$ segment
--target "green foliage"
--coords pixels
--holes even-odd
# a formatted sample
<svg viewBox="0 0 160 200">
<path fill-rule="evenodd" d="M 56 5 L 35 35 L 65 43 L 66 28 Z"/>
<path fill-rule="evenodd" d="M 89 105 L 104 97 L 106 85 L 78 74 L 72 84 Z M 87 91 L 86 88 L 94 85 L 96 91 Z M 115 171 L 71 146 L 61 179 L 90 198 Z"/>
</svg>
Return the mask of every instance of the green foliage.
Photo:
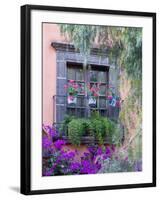
<svg viewBox="0 0 160 200">
<path fill-rule="evenodd" d="M 116 123 L 115 123 L 106 117 L 101 117 L 99 113 L 99 112 L 94 111 L 96 112 L 92 112 L 91 117 L 91 123 L 94 131 L 93 134 L 98 140 L 100 144 L 103 144 L 105 139 L 106 139 L 107 136 L 107 140 L 111 143 L 114 143 L 113 137 L 114 137 L 116 129 Z"/>
<path fill-rule="evenodd" d="M 64 132 L 68 132 L 68 137 L 72 144 L 76 145 L 80 145 L 82 137 L 82 136 L 87 135 L 95 137 L 98 141 L 99 144 L 103 144 L 107 136 L 107 138 L 110 143 L 114 144 L 118 144 L 119 142 L 119 133 L 117 130 L 117 125 L 112 121 L 105 117 L 101 117 L 98 112 L 94 112 L 93 114 L 92 112 L 91 118 L 86 119 L 86 118 L 76 118 L 72 116 L 66 116 L 61 126 L 61 131 Z M 67 129 L 68 131 L 65 130 Z"/>
<path fill-rule="evenodd" d="M 71 41 L 72 42 L 73 42 L 77 50 L 78 49 L 84 56 L 84 62 L 86 62 L 87 58 L 87 57 L 90 53 L 90 50 L 97 34 L 98 27 L 96 26 L 78 25 L 65 24 L 61 24 L 60 26 L 60 30 L 63 35 L 68 36 Z"/>
<path fill-rule="evenodd" d="M 72 121 L 68 123 L 68 134 L 69 140 L 70 140 L 72 144 L 76 145 L 80 145 L 82 136 L 84 135 L 85 131 L 85 120 L 83 119 L 73 119 Z"/>
<path fill-rule="evenodd" d="M 122 41 L 125 47 L 123 51 L 124 51 L 122 57 L 123 55 L 123 63 L 125 64 L 125 68 L 129 76 L 134 78 L 136 80 L 141 80 L 142 72 L 142 29 L 140 28 L 125 28 L 124 32 L 123 30 Z"/>
<path fill-rule="evenodd" d="M 101 26 L 79 25 L 72 25 L 64 24 L 60 26 L 61 33 L 69 37 L 69 38 L 74 44 L 76 48 L 80 50 L 80 52 L 84 55 L 84 59 L 85 65 L 87 61 L 87 57 L 90 53 L 92 47 L 96 37 L 99 43 L 100 49 L 108 48 L 109 52 L 110 62 L 113 62 L 121 68 L 125 69 L 129 77 L 134 80 L 133 83 L 133 87 L 137 86 L 136 87 L 140 90 L 139 95 L 141 91 L 142 62 L 142 28 L 130 27 L 117 27 Z"/>
<path fill-rule="evenodd" d="M 84 119 L 83 117 L 84 121 L 85 135 L 89 135 L 93 136 L 94 134 L 94 128 L 91 120 L 89 119 Z"/>
<path fill-rule="evenodd" d="M 93 133 L 96 139 L 97 138 L 99 142 L 99 144 L 103 144 L 104 142 L 105 137 L 104 139 L 105 135 L 105 127 L 102 122 L 102 120 L 98 119 L 93 119 L 92 121 L 92 125 L 94 128 L 94 133 Z"/>
<path fill-rule="evenodd" d="M 68 125 L 70 121 L 71 123 L 72 119 L 75 119 L 75 116 L 66 115 L 64 118 L 64 120 L 63 120 L 59 130 L 61 134 L 62 133 L 66 133 L 67 131 Z"/>
<path fill-rule="evenodd" d="M 109 140 L 112 144 L 113 140 L 112 142 L 112 137 L 114 136 L 116 128 L 116 124 L 112 121 L 109 119 L 105 117 L 102 117 L 95 113 L 93 118 L 93 116 L 92 115 L 91 122 L 91 123 L 93 127 L 94 133 L 93 131 L 94 136 L 98 139 L 99 143 L 99 144 L 103 144 L 105 139 L 106 139 L 107 136 L 107 140 Z"/>
</svg>

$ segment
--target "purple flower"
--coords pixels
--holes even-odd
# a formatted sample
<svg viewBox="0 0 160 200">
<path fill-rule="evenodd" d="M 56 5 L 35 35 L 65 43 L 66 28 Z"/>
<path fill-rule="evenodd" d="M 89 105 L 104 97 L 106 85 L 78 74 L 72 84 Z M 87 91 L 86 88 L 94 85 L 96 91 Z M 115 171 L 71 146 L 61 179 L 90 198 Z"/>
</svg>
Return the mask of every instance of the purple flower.
<svg viewBox="0 0 160 200">
<path fill-rule="evenodd" d="M 97 149 L 97 147 L 95 146 L 90 146 L 89 148 L 88 146 L 88 151 L 93 155 L 96 153 Z"/>
<path fill-rule="evenodd" d="M 54 142 L 54 145 L 56 149 L 60 150 L 61 149 L 64 144 L 65 146 L 65 141 L 63 140 L 56 140 L 58 141 Z"/>
<path fill-rule="evenodd" d="M 52 142 L 47 136 L 43 136 L 42 140 L 42 144 L 43 148 L 47 149 L 51 148 L 52 144 Z"/>
<path fill-rule="evenodd" d="M 97 150 L 96 154 L 99 155 L 101 155 L 103 152 L 101 147 L 100 146 Z"/>
<path fill-rule="evenodd" d="M 106 150 L 106 155 L 109 157 L 111 157 L 111 151 L 110 147 L 107 147 Z"/>
<path fill-rule="evenodd" d="M 98 169 L 98 167 L 97 169 L 98 165 L 94 163 L 90 160 L 82 160 L 81 165 L 82 163 L 82 169 L 81 167 L 80 173 L 85 174 L 93 174 L 97 173 Z"/>
<path fill-rule="evenodd" d="M 82 165 L 78 162 L 75 162 L 71 164 L 70 167 L 71 171 L 73 171 L 74 172 L 79 170 L 81 166 Z"/>
<path fill-rule="evenodd" d="M 61 159 L 63 159 L 69 161 L 69 160 L 74 158 L 75 154 L 76 153 L 72 151 L 70 152 L 62 152 L 61 150 L 61 157 L 60 155 Z"/>
<path fill-rule="evenodd" d="M 90 155 L 90 153 L 86 152 L 82 153 L 84 154 L 84 157 L 89 157 Z"/>
<path fill-rule="evenodd" d="M 97 162 L 95 165 L 98 171 L 99 169 L 100 171 L 101 165 L 101 164 Z"/>
<path fill-rule="evenodd" d="M 58 133 L 54 128 L 48 125 L 44 125 L 43 123 L 42 127 L 45 132 L 50 136 L 54 138 L 54 137 L 58 137 L 59 134 Z"/>
</svg>

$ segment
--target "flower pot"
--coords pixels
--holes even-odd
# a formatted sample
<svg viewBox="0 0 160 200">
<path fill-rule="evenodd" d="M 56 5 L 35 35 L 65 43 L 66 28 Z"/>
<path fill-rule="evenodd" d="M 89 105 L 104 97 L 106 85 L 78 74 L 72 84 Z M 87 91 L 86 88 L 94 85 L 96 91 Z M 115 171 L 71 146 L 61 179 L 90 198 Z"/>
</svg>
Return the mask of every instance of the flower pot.
<svg viewBox="0 0 160 200">
<path fill-rule="evenodd" d="M 69 95 L 67 99 L 67 101 L 69 105 L 74 104 L 78 103 L 77 102 L 77 97 L 70 95 Z"/>
<path fill-rule="evenodd" d="M 114 107 L 116 106 L 116 99 L 114 98 L 112 98 L 112 100 L 110 104 L 113 108 Z"/>
<path fill-rule="evenodd" d="M 90 107 L 96 107 L 96 102 L 97 102 L 95 98 L 91 97 L 89 97 L 88 103 Z"/>
</svg>

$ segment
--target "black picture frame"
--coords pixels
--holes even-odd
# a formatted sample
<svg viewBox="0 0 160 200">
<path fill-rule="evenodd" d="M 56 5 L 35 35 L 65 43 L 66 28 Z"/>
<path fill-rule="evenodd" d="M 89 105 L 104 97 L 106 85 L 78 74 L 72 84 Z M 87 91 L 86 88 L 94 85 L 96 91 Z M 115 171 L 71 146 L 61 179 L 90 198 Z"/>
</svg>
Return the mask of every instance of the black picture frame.
<svg viewBox="0 0 160 200">
<path fill-rule="evenodd" d="M 36 5 L 25 5 L 21 7 L 21 174 L 20 189 L 21 193 L 26 195 L 41 194 L 57 193 L 76 192 L 86 191 L 101 190 L 124 189 L 131 188 L 152 187 L 156 187 L 156 13 L 127 11 L 113 10 L 94 9 L 86 8 L 59 7 L 52 6 Z M 153 34 L 152 43 L 153 53 L 152 51 L 153 61 L 152 65 L 153 69 L 153 75 L 152 73 L 153 82 L 153 92 L 152 97 L 153 103 L 152 107 L 153 111 L 153 129 L 152 136 L 153 140 L 152 147 L 153 145 L 152 154 L 153 158 L 152 165 L 152 183 L 143 183 L 133 184 L 117 185 L 86 187 L 70 188 L 66 188 L 43 190 L 31 190 L 31 83 L 31 22 L 31 10 L 59 11 L 68 12 L 88 13 L 101 14 L 119 15 L 128 16 L 134 16 L 151 17 L 153 22 L 152 33 Z"/>
</svg>

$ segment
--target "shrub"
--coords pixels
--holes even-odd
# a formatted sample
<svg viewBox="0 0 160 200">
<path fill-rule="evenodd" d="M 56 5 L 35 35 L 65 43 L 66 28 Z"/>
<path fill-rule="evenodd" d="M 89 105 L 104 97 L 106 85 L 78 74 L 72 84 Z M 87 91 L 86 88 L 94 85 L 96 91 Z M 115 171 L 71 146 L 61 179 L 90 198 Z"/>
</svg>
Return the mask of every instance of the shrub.
<svg viewBox="0 0 160 200">
<path fill-rule="evenodd" d="M 107 138 L 109 143 L 119 144 L 120 141 L 119 134 L 120 136 L 119 131 L 117 124 L 106 117 L 101 117 L 98 112 L 96 112 L 96 111 L 92 113 L 91 117 L 87 119 L 85 118 L 76 118 L 72 116 L 66 116 L 63 122 L 62 123 L 60 130 L 64 132 L 68 131 L 68 136 L 71 143 L 76 145 L 80 145 L 81 141 L 83 135 L 88 135 L 93 136 L 97 139 L 99 144 L 103 144 L 105 139 Z"/>
<path fill-rule="evenodd" d="M 69 122 L 71 122 L 73 118 L 74 119 L 76 118 L 73 116 L 67 115 L 63 118 L 65 119 L 63 120 L 59 130 L 61 134 L 62 133 L 66 133 L 67 131 Z"/>
<path fill-rule="evenodd" d="M 106 137 L 108 138 L 110 142 L 113 140 L 109 139 L 115 134 L 115 130 L 116 124 L 112 121 L 106 117 L 102 117 L 98 115 L 100 114 L 96 112 L 93 113 L 95 114 L 91 116 L 91 124 L 92 122 L 94 132 L 93 133 L 94 135 L 98 140 L 100 144 L 103 144 L 105 139 L 106 139 Z"/>
<path fill-rule="evenodd" d="M 100 144 L 103 144 L 104 142 L 105 128 L 104 123 L 103 125 L 102 120 L 98 119 L 92 119 L 92 122 L 91 122 L 94 128 L 94 130 L 93 134 Z"/>
<path fill-rule="evenodd" d="M 69 140 L 70 140 L 72 144 L 76 145 L 80 145 L 81 141 L 81 139 L 83 135 L 85 132 L 85 120 L 83 119 L 73 119 L 70 123 L 69 121 L 68 128 L 68 134 Z"/>
</svg>

